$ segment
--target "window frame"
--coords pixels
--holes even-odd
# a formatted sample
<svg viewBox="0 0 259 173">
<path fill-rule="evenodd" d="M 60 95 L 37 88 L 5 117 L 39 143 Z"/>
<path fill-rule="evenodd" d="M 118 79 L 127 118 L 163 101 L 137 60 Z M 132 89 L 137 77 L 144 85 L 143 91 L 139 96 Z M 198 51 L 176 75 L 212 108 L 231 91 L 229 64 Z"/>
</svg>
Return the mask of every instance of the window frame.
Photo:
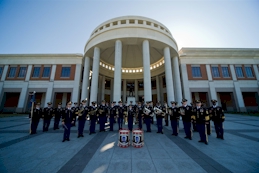
<svg viewBox="0 0 259 173">
<path fill-rule="evenodd" d="M 255 76 L 254 77 L 252 66 L 244 66 L 244 70 L 247 78 L 254 78 Z M 247 70 L 249 67 L 251 71 L 250 72 L 252 76 L 249 76 L 247 72 Z"/>
<path fill-rule="evenodd" d="M 17 67 L 18 66 L 10 66 L 9 69 L 8 76 L 6 77 L 11 78 L 15 78 L 16 77 Z M 15 69 L 15 71 L 11 73 L 14 73 L 14 76 L 10 76 L 11 70 L 14 69 Z"/>
<path fill-rule="evenodd" d="M 235 66 L 235 71 L 237 78 L 245 78 L 245 77 L 242 66 Z M 242 76 L 237 75 L 239 74 L 237 70 L 238 69 L 240 69 L 240 71 L 242 74 Z"/>
<path fill-rule="evenodd" d="M 44 65 L 43 70 L 41 77 L 44 78 L 49 78 L 51 74 L 51 67 L 49 66 L 45 66 Z M 46 68 L 47 69 L 48 68 L 49 69 L 48 76 L 44 76 L 45 72 L 44 74 Z"/>
<path fill-rule="evenodd" d="M 201 67 L 198 65 L 191 65 L 192 78 L 202 78 Z M 193 75 L 197 72 L 194 72 L 195 68 L 199 69 L 198 74 L 199 72 L 200 76 L 197 76 Z"/>
<path fill-rule="evenodd" d="M 220 73 L 219 68 L 218 66 L 211 66 L 211 70 L 213 78 L 220 78 L 221 77 Z M 217 72 L 213 70 L 216 69 L 217 69 L 218 77 L 217 75 L 216 77 L 214 72 Z"/>
<path fill-rule="evenodd" d="M 40 76 L 41 67 L 39 66 L 34 66 L 33 69 L 32 76 L 30 77 L 35 78 L 39 78 Z M 39 68 L 38 72 L 38 76 L 34 76 L 36 67 L 38 70 Z"/>
<path fill-rule="evenodd" d="M 71 74 L 71 66 L 62 66 L 61 71 L 60 78 L 70 78 Z M 66 69 L 69 69 L 69 75 L 70 76 L 65 75 L 64 77 L 64 73 L 68 73 L 68 72 L 66 72 L 62 71 Z"/>
<path fill-rule="evenodd" d="M 230 78 L 231 77 L 230 73 L 229 66 L 227 66 L 221 65 L 222 77 L 225 78 Z M 226 68 L 227 70 L 228 76 L 223 75 L 225 74 L 223 68 Z"/>
<path fill-rule="evenodd" d="M 25 78 L 26 76 L 27 71 L 27 67 L 23 66 L 19 68 L 19 70 L 17 78 Z M 21 69 L 25 71 L 23 71 L 24 75 L 23 73 L 24 76 L 20 76 L 21 74 Z"/>
</svg>

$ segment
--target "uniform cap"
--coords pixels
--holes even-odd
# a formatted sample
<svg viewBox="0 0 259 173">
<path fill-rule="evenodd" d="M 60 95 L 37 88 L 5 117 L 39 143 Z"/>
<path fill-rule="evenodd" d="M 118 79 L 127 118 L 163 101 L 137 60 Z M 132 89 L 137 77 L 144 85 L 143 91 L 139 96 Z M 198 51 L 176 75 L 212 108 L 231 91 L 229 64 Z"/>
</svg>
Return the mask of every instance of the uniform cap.
<svg viewBox="0 0 259 173">
<path fill-rule="evenodd" d="M 184 98 L 183 97 L 182 102 L 187 102 L 188 100 Z"/>
<path fill-rule="evenodd" d="M 87 100 L 83 100 L 80 102 L 85 103 L 87 102 Z"/>
<path fill-rule="evenodd" d="M 177 105 L 177 102 L 175 101 L 171 101 L 171 104 L 173 104 Z"/>
<path fill-rule="evenodd" d="M 61 101 L 60 103 L 59 101 L 58 105 L 62 105 Z"/>
<path fill-rule="evenodd" d="M 93 101 L 90 103 L 95 104 L 96 104 L 96 101 Z"/>
<path fill-rule="evenodd" d="M 195 99 L 195 103 L 201 103 L 201 100 L 197 99 L 196 101 Z"/>
<path fill-rule="evenodd" d="M 111 103 L 116 103 L 116 101 L 112 101 Z"/>
<path fill-rule="evenodd" d="M 74 102 L 68 101 L 67 104 L 72 104 Z"/>
<path fill-rule="evenodd" d="M 120 103 L 122 103 L 122 101 L 117 102 Z"/>
<path fill-rule="evenodd" d="M 216 103 L 218 101 L 214 99 L 210 101 L 213 103 Z"/>
<path fill-rule="evenodd" d="M 74 104 L 79 104 L 76 102 L 74 102 Z"/>
<path fill-rule="evenodd" d="M 36 105 L 41 105 L 41 103 L 39 102 L 37 102 Z"/>
<path fill-rule="evenodd" d="M 49 105 L 50 105 L 53 103 L 51 102 L 46 103 Z"/>
<path fill-rule="evenodd" d="M 107 102 L 104 100 L 102 100 L 102 102 Z"/>
</svg>

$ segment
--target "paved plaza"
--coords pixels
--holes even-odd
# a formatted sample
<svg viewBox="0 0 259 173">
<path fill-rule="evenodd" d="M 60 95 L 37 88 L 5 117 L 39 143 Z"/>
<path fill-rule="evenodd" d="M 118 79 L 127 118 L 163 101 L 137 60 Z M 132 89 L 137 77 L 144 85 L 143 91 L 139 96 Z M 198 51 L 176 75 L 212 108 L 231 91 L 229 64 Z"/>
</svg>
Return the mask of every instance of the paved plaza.
<svg viewBox="0 0 259 173">
<path fill-rule="evenodd" d="M 99 132 L 99 125 L 96 126 L 96 134 L 88 135 L 89 124 L 87 121 L 83 138 L 77 138 L 77 127 L 72 127 L 70 142 L 61 142 L 63 137 L 63 128 L 53 131 L 53 119 L 48 132 L 42 132 L 42 119 L 38 127 L 38 133 L 35 135 L 28 135 L 29 122 L 28 115 L 4 118 L 0 118 L 0 173 L 8 172 L 13 173 L 19 172 L 52 173 L 56 172 L 65 173 L 73 172 L 78 173 L 82 172 L 87 173 L 102 173 L 106 172 L 117 173 L 125 173 L 129 172 L 140 173 L 140 172 L 147 173 L 159 172 L 164 173 L 170 172 L 175 173 L 179 172 L 184 173 L 190 172 L 195 173 L 210 172 L 239 172 L 244 173 L 259 172 L 259 117 L 226 114 L 225 131 L 225 140 L 217 139 L 212 122 L 212 133 L 209 137 L 209 144 L 199 143 L 199 134 L 195 131 L 193 135 L 193 140 L 184 139 L 185 135 L 183 129 L 182 123 L 180 120 L 180 132 L 178 137 L 172 136 L 171 127 L 164 127 L 164 134 L 156 134 L 157 129 L 155 125 L 152 126 L 152 133 L 145 133 L 144 138 L 145 144 L 143 148 L 121 148 L 117 146 L 118 140 L 118 132 Z M 115 124 L 115 129 L 118 129 L 118 124 Z"/>
</svg>

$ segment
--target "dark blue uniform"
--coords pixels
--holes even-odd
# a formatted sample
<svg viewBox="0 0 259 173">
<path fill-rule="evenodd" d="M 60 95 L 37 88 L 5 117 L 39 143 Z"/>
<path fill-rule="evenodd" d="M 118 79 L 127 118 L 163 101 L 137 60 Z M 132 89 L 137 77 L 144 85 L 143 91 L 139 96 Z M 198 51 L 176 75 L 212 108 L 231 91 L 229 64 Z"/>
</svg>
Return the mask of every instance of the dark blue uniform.
<svg viewBox="0 0 259 173">
<path fill-rule="evenodd" d="M 86 106 L 81 106 L 78 111 L 78 137 L 83 137 L 83 132 L 87 116 L 88 112 L 88 107 Z"/>
<path fill-rule="evenodd" d="M 143 112 L 143 107 L 141 106 L 137 106 L 136 109 L 138 116 L 137 114 L 138 118 L 137 116 L 138 120 L 138 122 L 139 124 L 138 123 L 139 129 L 142 129 L 142 120 L 144 115 Z"/>
<path fill-rule="evenodd" d="M 127 116 L 128 122 L 128 128 L 131 132 L 133 128 L 133 121 L 135 112 L 133 108 L 129 108 L 128 113 L 128 118 Z"/>
<path fill-rule="evenodd" d="M 193 109 L 193 119 L 196 120 L 196 126 L 200 136 L 200 141 L 198 142 L 204 142 L 206 145 L 208 142 L 206 126 L 206 122 L 210 121 L 209 120 L 209 116 L 208 109 L 202 107 L 198 108 L 197 107 Z"/>
<path fill-rule="evenodd" d="M 173 131 L 172 135 L 178 136 L 179 128 L 179 119 L 180 117 L 179 112 L 179 108 L 175 107 L 171 107 L 169 108 L 170 110 L 170 118 L 172 130 Z"/>
<path fill-rule="evenodd" d="M 109 116 L 110 127 L 110 131 L 113 131 L 113 126 L 116 115 L 116 107 L 114 106 L 109 108 L 110 110 L 110 116 L 109 114 L 110 118 Z"/>
<path fill-rule="evenodd" d="M 118 122 L 119 130 L 122 129 L 123 120 L 125 113 L 127 110 L 124 106 L 119 106 L 117 107 L 118 113 Z"/>
<path fill-rule="evenodd" d="M 224 136 L 223 123 L 225 119 L 224 110 L 223 111 L 222 107 L 217 106 L 213 106 L 209 108 L 209 112 L 212 120 L 214 122 L 215 130 L 217 135 L 217 139 L 218 138 L 224 139 L 223 134 Z"/>
<path fill-rule="evenodd" d="M 97 111 L 99 115 L 99 119 L 100 129 L 99 127 L 100 132 L 103 131 L 105 132 L 105 123 L 107 119 L 106 114 L 107 116 L 108 110 L 108 109 L 106 105 L 101 105 L 98 107 L 98 111 Z"/>
<path fill-rule="evenodd" d="M 145 124 L 146 124 L 147 132 L 151 132 L 151 117 L 152 119 L 151 115 L 153 112 L 152 113 L 153 110 L 151 106 L 147 107 L 145 107 L 151 111 L 147 114 L 144 114 Z"/>
<path fill-rule="evenodd" d="M 31 125 L 30 134 L 36 134 L 36 132 L 40 118 L 42 117 L 42 109 L 40 108 L 34 108 L 33 111 L 33 115 L 31 116 L 31 112 L 30 111 L 29 117 L 31 117 L 31 121 Z"/>
<path fill-rule="evenodd" d="M 156 112 L 157 126 L 158 130 L 157 133 L 162 133 L 163 135 L 163 124 L 162 126 L 163 122 L 163 115 L 162 117 L 163 113 L 163 112 L 160 113 Z M 155 107 L 159 109 L 162 111 L 163 111 L 163 107 L 160 105 Z"/>
<path fill-rule="evenodd" d="M 74 115 L 77 116 L 78 116 L 78 113 L 79 107 L 75 106 L 77 107 L 72 107 L 73 111 L 74 111 Z M 76 126 L 76 122 L 75 120 L 72 124 L 72 126 Z"/>
<path fill-rule="evenodd" d="M 89 109 L 90 123 L 89 134 L 92 135 L 90 134 L 95 133 L 95 127 L 97 118 L 97 114 L 96 110 L 97 112 L 97 107 L 93 106 L 90 106 Z"/>
<path fill-rule="evenodd" d="M 54 113 L 55 113 L 54 126 L 54 130 L 59 129 L 59 125 L 60 119 L 62 116 L 63 109 L 61 107 L 59 108 L 55 108 Z"/>
<path fill-rule="evenodd" d="M 63 141 L 68 140 L 69 142 L 70 138 L 69 140 L 70 134 L 70 130 L 72 121 L 75 121 L 75 113 L 73 109 L 71 108 L 66 108 L 63 110 L 62 117 L 62 122 L 64 122 L 63 129 L 64 127 L 64 130 Z"/>
<path fill-rule="evenodd" d="M 184 106 L 179 107 L 179 111 L 185 114 L 180 116 L 182 116 L 182 117 L 184 128 L 186 136 L 185 138 L 189 138 L 191 141 L 192 137 L 191 122 L 192 121 L 191 116 L 192 118 L 192 107 L 188 105 Z"/>
<path fill-rule="evenodd" d="M 54 115 L 54 109 L 51 107 L 45 107 L 43 111 L 43 132 L 48 131 L 48 130 L 50 123 L 51 119 Z"/>
</svg>

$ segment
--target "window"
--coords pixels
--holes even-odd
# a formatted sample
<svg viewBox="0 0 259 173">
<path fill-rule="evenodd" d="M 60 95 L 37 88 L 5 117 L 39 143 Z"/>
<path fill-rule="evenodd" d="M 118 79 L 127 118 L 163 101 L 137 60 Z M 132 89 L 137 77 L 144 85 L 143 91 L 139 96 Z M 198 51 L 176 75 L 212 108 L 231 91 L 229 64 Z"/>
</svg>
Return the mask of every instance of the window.
<svg viewBox="0 0 259 173">
<path fill-rule="evenodd" d="M 244 77 L 243 70 L 242 72 L 242 67 L 241 66 L 239 67 L 235 67 L 237 77 L 240 77 L 238 78 L 242 77 L 241 78 Z"/>
<path fill-rule="evenodd" d="M 253 69 L 249 66 L 245 67 L 246 76 L 249 77 L 254 77 L 252 70 Z"/>
<path fill-rule="evenodd" d="M 202 77 L 200 67 L 192 67 L 192 76 L 195 77 Z"/>
<path fill-rule="evenodd" d="M 61 76 L 62 77 L 70 77 L 70 71 L 71 67 L 62 67 Z"/>
<path fill-rule="evenodd" d="M 33 73 L 32 77 L 39 77 L 40 73 L 40 68 L 42 67 L 34 67 Z"/>
<path fill-rule="evenodd" d="M 27 68 L 25 67 L 20 67 L 18 77 L 20 78 L 24 78 L 26 74 Z"/>
<path fill-rule="evenodd" d="M 0 67 L 0 78 L 2 76 L 3 68 L 4 67 Z"/>
<path fill-rule="evenodd" d="M 10 67 L 10 71 L 9 72 L 8 77 L 13 77 L 14 78 L 16 74 L 16 67 Z"/>
<path fill-rule="evenodd" d="M 156 80 L 151 80 L 151 83 L 152 89 L 156 89 Z"/>
<path fill-rule="evenodd" d="M 47 79 L 50 75 L 50 67 L 44 67 L 42 77 L 47 77 Z"/>
<path fill-rule="evenodd" d="M 220 77 L 219 68 L 214 66 L 213 68 L 212 66 L 212 73 L 213 77 Z"/>
<path fill-rule="evenodd" d="M 222 70 L 223 77 L 230 77 L 228 67 L 222 67 L 221 66 Z"/>
</svg>

